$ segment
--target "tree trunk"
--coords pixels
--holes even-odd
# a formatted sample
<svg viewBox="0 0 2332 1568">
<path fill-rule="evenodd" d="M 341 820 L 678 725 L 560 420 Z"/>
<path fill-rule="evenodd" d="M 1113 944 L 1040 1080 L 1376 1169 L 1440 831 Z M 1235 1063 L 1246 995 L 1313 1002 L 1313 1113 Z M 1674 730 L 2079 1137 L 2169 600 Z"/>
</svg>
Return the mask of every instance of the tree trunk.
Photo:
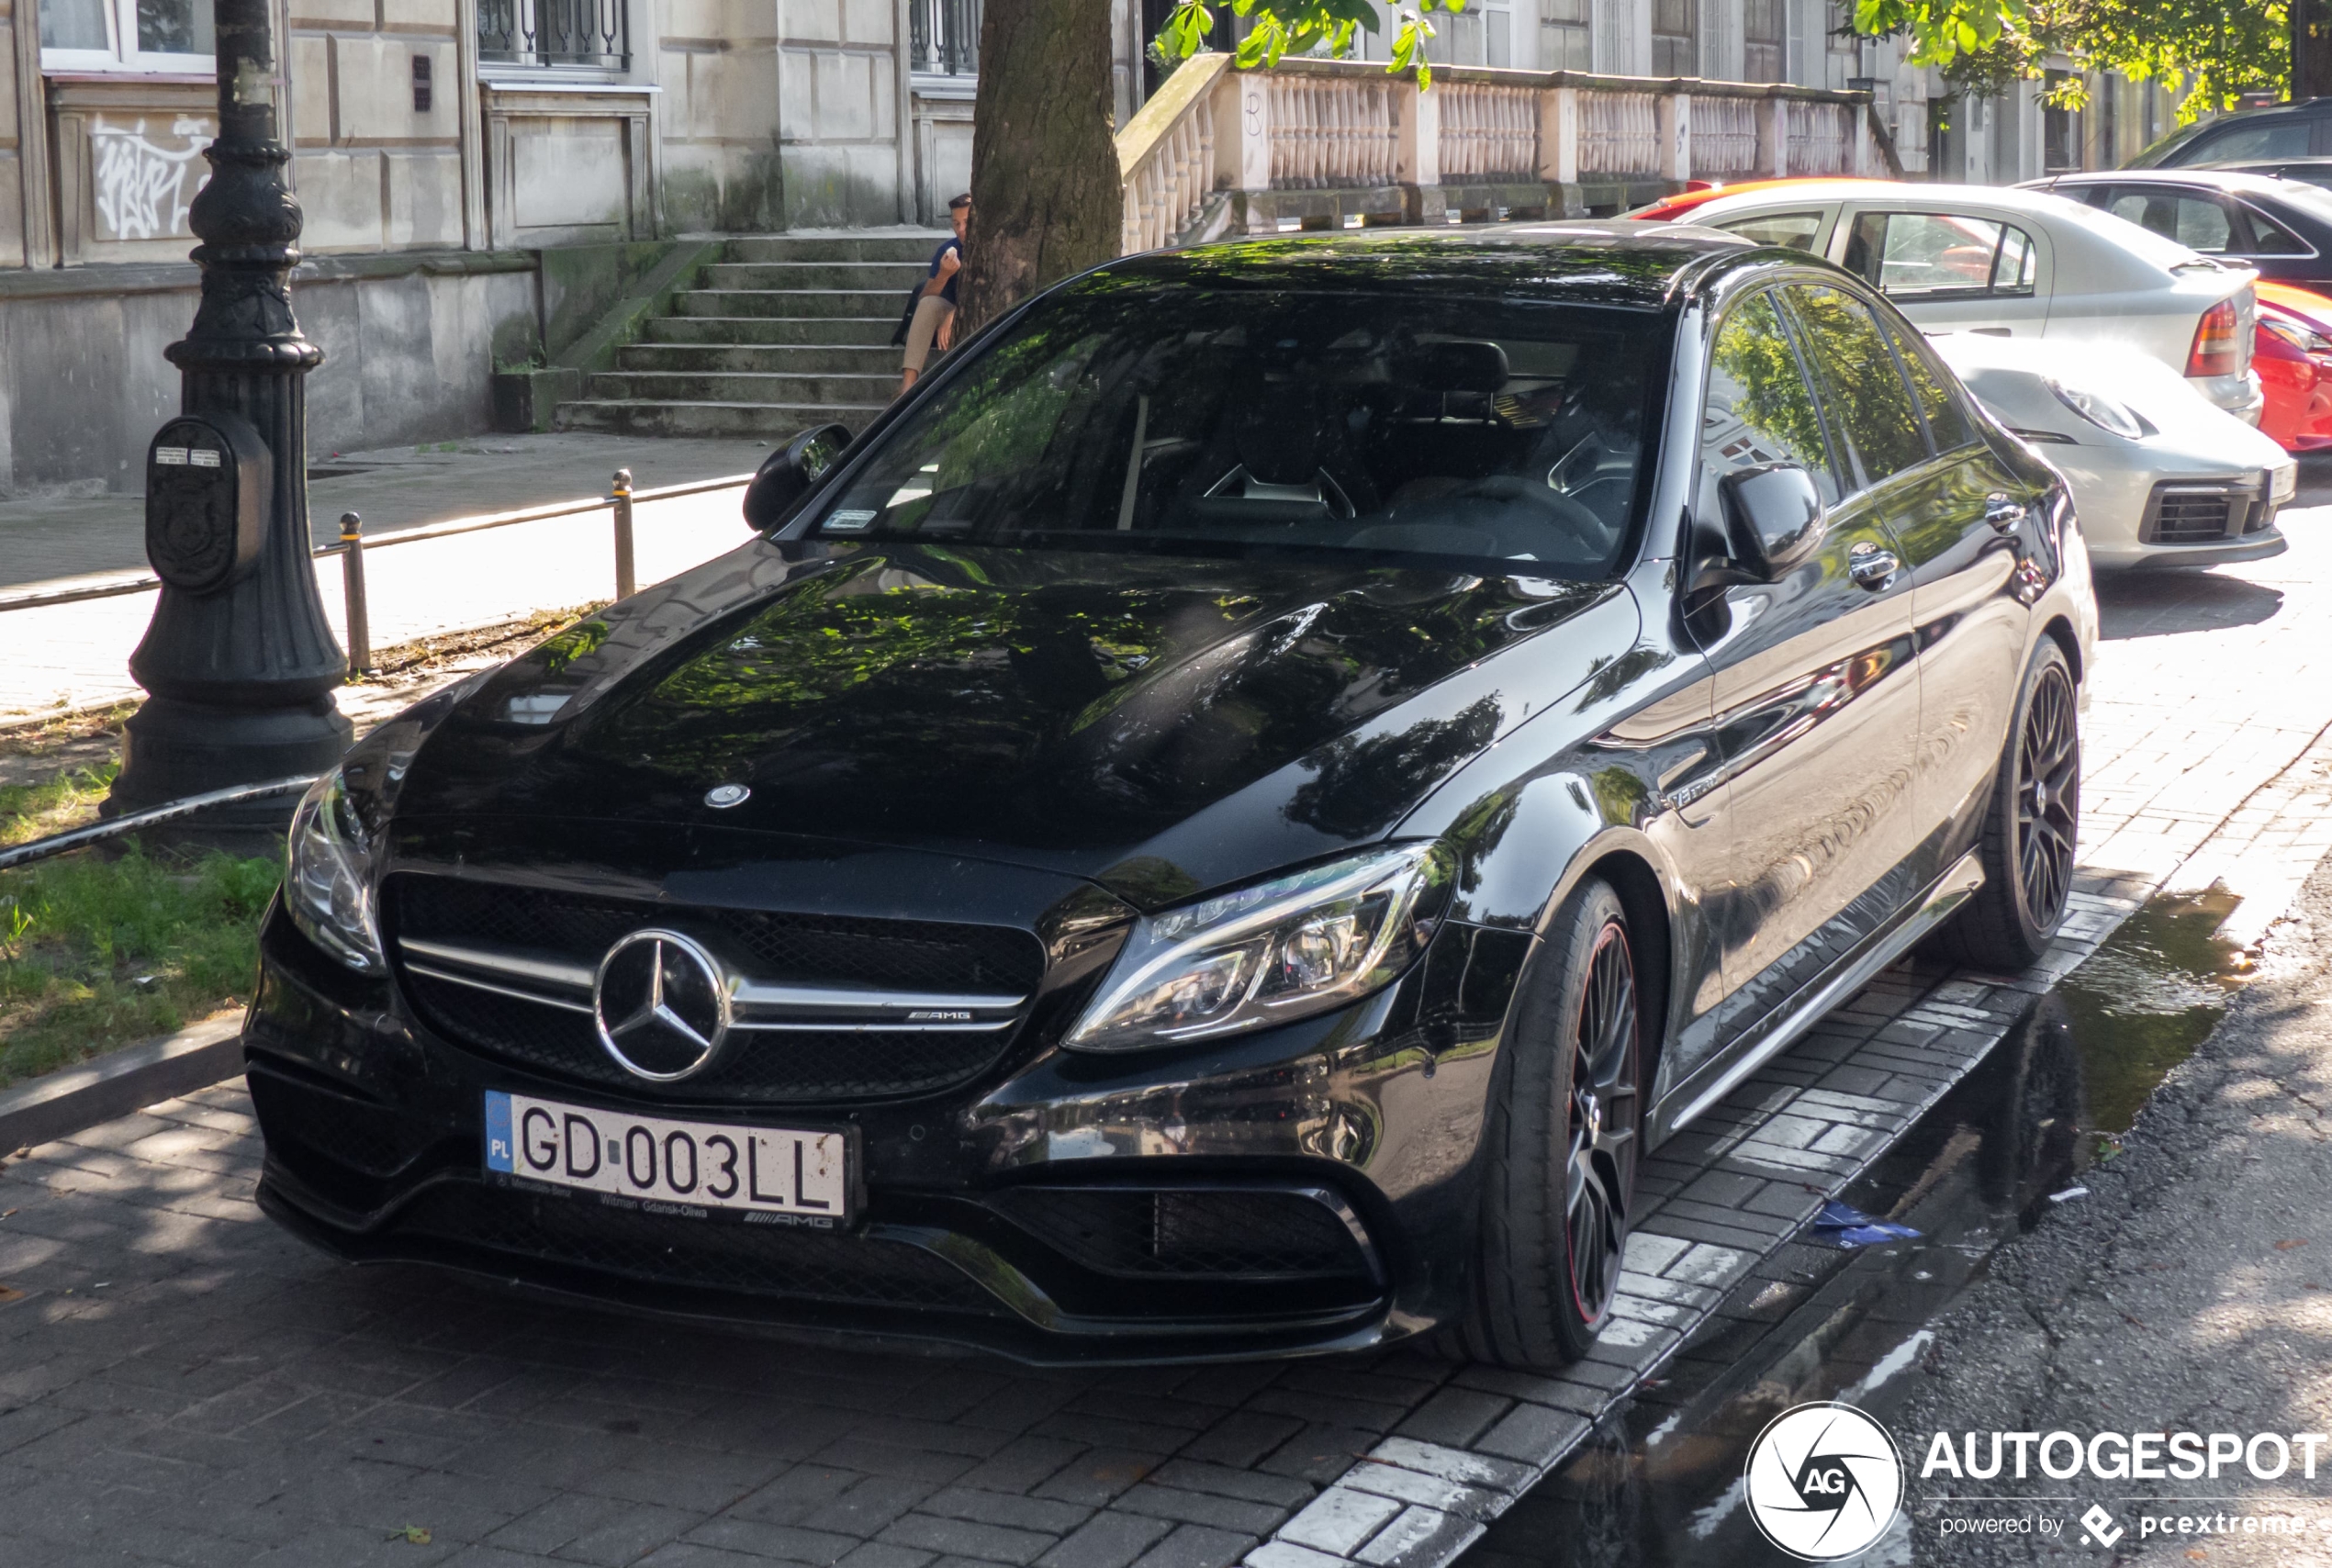
<svg viewBox="0 0 2332 1568">
<path fill-rule="evenodd" d="M 2296 102 L 2310 97 L 2332 95 L 2332 0 L 2290 0 L 2289 8 L 2292 34 L 2292 99 Z"/>
<path fill-rule="evenodd" d="M 967 241 L 959 338 L 1055 280 L 1110 259 L 1120 243 L 1122 196 L 1111 123 L 1111 9 L 1103 0 L 984 0 L 973 148 L 973 214 Z"/>
</svg>

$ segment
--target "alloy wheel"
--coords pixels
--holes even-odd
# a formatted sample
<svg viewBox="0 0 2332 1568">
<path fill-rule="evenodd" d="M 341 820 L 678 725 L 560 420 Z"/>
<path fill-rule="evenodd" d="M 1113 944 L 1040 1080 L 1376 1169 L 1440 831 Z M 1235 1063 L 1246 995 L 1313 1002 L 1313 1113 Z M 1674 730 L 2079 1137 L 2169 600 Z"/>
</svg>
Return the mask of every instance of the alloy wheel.
<svg viewBox="0 0 2332 1568">
<path fill-rule="evenodd" d="M 1573 1036 L 1564 1201 L 1570 1281 L 1580 1319 L 1590 1325 L 1600 1321 L 1616 1292 L 1637 1156 L 1640 1115 L 1638 993 L 1625 926 L 1612 919 L 1599 930 L 1588 965 Z"/>
<path fill-rule="evenodd" d="M 2069 897 L 2074 860 L 2079 805 L 2079 745 L 2072 684 L 2061 665 L 2050 664 L 2034 689 L 2019 744 L 2017 810 L 2018 869 L 2028 916 L 2044 934 L 2061 918 Z"/>
</svg>

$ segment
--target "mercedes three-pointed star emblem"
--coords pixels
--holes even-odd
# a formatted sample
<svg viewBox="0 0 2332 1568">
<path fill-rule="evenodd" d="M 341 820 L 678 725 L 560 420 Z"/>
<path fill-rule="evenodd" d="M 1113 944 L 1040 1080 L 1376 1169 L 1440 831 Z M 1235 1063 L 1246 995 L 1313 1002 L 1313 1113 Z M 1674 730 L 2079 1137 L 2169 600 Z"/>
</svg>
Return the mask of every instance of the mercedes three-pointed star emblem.
<svg viewBox="0 0 2332 1568">
<path fill-rule="evenodd" d="M 674 1081 L 700 1071 L 717 1057 L 731 1025 L 728 982 L 717 960 L 691 938 L 671 931 L 645 928 L 623 936 L 602 958 L 594 980 L 593 1007 L 597 1036 L 611 1057 L 629 1072 L 651 1081 Z"/>
</svg>

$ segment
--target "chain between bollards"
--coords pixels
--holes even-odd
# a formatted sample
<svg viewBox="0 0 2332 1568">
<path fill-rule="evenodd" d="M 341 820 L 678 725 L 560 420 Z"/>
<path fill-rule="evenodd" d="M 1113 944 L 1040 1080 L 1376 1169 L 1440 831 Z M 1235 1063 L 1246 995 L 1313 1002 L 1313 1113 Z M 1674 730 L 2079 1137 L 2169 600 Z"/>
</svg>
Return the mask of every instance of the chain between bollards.
<svg viewBox="0 0 2332 1568">
<path fill-rule="evenodd" d="M 350 678 L 354 679 L 372 671 L 368 607 L 364 574 L 361 515 L 354 511 L 346 511 L 341 517 L 343 577 L 346 606 L 345 623 Z"/>
<path fill-rule="evenodd" d="M 631 470 L 624 468 L 614 472 L 612 497 L 615 562 L 615 598 L 620 600 L 633 596 L 636 590 L 633 536 L 633 478 Z"/>
</svg>

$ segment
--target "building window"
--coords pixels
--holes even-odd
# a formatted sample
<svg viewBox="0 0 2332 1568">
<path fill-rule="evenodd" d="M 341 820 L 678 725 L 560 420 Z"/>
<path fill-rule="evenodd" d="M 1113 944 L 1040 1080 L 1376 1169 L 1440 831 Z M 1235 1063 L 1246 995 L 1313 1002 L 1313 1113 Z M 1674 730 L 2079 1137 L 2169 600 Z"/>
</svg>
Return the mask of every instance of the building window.
<svg viewBox="0 0 2332 1568">
<path fill-rule="evenodd" d="M 50 69 L 150 72 L 209 72 L 213 66 L 214 42 L 212 0 L 45 0 L 39 10 L 43 65 Z"/>
<path fill-rule="evenodd" d="M 1655 76 L 1696 76 L 1699 74 L 1698 0 L 1652 0 L 1652 74 Z"/>
<path fill-rule="evenodd" d="M 1591 0 L 1542 0 L 1542 69 L 1587 71 L 1592 70 Z"/>
<path fill-rule="evenodd" d="M 484 62 L 541 68 L 568 67 L 617 72 L 628 71 L 631 63 L 625 0 L 477 0 L 479 58 Z"/>
<path fill-rule="evenodd" d="M 976 75 L 981 16 L 981 0 L 910 0 L 911 70 L 916 73 L 948 76 Z"/>
<path fill-rule="evenodd" d="M 2044 173 L 2053 173 L 2080 169 L 2079 121 L 2073 111 L 2058 106 L 2044 98 Z M 2069 73 L 2061 70 L 2045 71 L 2045 94 L 2053 95 L 2069 80 Z"/>
<path fill-rule="evenodd" d="M 1751 82 L 1778 83 L 1785 80 L 1783 0 L 1744 0 L 1744 77 Z"/>
</svg>

